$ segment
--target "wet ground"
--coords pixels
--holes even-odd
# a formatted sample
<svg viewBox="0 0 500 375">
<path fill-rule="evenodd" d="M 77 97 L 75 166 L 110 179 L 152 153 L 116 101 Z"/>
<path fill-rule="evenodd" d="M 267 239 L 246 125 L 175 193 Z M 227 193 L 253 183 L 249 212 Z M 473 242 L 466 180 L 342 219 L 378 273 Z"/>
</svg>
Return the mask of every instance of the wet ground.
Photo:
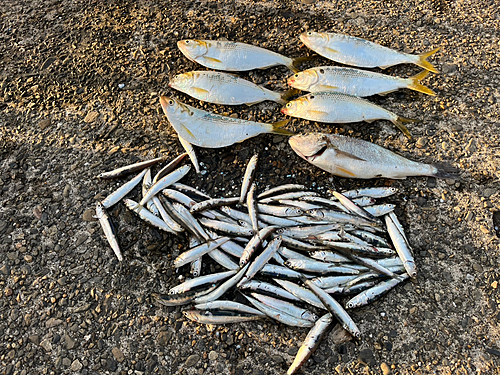
<svg viewBox="0 0 500 375">
<path fill-rule="evenodd" d="M 429 178 L 359 181 L 334 177 L 311 166 L 294 154 L 283 136 L 266 135 L 221 150 L 197 149 L 203 172 L 199 176 L 192 172 L 182 181 L 215 196 L 237 195 L 247 160 L 256 152 L 261 152 L 257 178 L 260 189 L 294 181 L 321 192 L 334 187 L 341 190 L 359 186 L 390 185 L 400 189 L 392 199 L 416 254 L 419 278 L 400 286 L 378 301 L 352 313 L 363 333 L 362 339 L 335 346 L 327 336 L 302 372 L 309 374 L 390 374 L 500 374 L 499 241 L 492 224 L 492 212 L 500 210 L 500 91 L 500 14 L 495 1 L 334 1 L 275 1 L 32 1 L 3 1 L 0 10 L 0 332 L 0 370 L 4 374 L 105 374 L 284 374 L 308 331 L 267 322 L 208 327 L 186 322 L 179 309 L 154 306 L 149 294 L 164 291 L 179 281 L 172 264 L 174 258 L 187 244 L 183 237 L 173 237 L 146 226 L 119 204 L 110 213 L 117 225 L 125 260 L 119 263 L 103 237 L 99 224 L 92 217 L 95 204 L 124 181 L 104 182 L 95 178 L 102 171 L 162 155 L 176 156 L 183 150 L 159 105 L 159 94 L 172 95 L 199 108 L 267 122 L 282 120 L 278 104 L 267 102 L 254 106 L 224 107 L 200 103 L 166 87 L 173 74 L 201 68 L 180 54 L 175 43 L 182 38 L 227 39 L 258 45 L 294 58 L 312 53 L 299 42 L 298 35 L 305 30 L 332 31 L 362 37 L 411 54 L 442 47 L 430 60 L 441 70 L 423 82 L 438 93 L 433 97 L 405 90 L 371 100 L 403 116 L 422 120 L 409 128 L 415 137 L 410 141 L 386 121 L 337 126 L 294 120 L 286 127 L 295 132 L 338 132 L 372 141 L 417 161 L 449 163 L 462 170 L 458 181 Z M 287 67 L 245 73 L 240 75 L 273 90 L 286 90 Z M 406 65 L 388 69 L 387 73 L 408 77 L 420 69 Z M 329 64 L 319 57 L 303 67 Z"/>
</svg>

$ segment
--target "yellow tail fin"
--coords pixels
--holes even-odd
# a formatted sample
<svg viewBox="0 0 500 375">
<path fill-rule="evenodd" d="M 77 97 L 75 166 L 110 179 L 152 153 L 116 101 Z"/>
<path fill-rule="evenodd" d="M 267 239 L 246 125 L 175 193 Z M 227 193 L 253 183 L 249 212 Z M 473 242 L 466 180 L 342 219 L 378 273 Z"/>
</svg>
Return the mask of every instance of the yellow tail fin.
<svg viewBox="0 0 500 375">
<path fill-rule="evenodd" d="M 283 135 L 290 136 L 294 135 L 294 133 L 289 131 L 285 129 L 280 129 L 284 126 L 291 120 L 289 119 L 280 121 L 277 122 L 272 124 L 272 129 L 271 133 Z"/>
<path fill-rule="evenodd" d="M 420 121 L 416 119 L 412 119 L 401 117 L 398 116 L 396 120 L 392 122 L 400 129 L 407 137 L 411 139 L 412 137 L 412 135 L 404 124 L 405 123 L 411 123 Z"/>
<path fill-rule="evenodd" d="M 440 48 L 439 47 L 431 51 L 420 54 L 419 55 L 419 61 L 415 63 L 421 67 L 427 70 L 435 73 L 439 73 L 439 71 L 429 62 L 426 59 L 437 52 Z"/>
<path fill-rule="evenodd" d="M 429 73 L 428 69 L 423 71 L 409 78 L 408 79 L 409 82 L 407 88 L 420 92 L 433 96 L 437 95 L 434 91 L 420 83 L 420 80 L 424 79 Z"/>
<path fill-rule="evenodd" d="M 315 58 L 315 56 L 306 56 L 304 57 L 293 58 L 292 60 L 292 64 L 288 66 L 294 73 L 298 73 L 300 70 L 298 67 L 304 62 L 309 61 Z"/>
</svg>

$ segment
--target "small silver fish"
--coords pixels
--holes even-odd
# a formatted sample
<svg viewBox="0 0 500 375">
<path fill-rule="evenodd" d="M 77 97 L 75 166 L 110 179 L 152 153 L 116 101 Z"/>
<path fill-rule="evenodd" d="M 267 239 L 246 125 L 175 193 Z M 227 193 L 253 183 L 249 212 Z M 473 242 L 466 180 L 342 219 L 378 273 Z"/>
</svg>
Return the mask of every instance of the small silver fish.
<svg viewBox="0 0 500 375">
<path fill-rule="evenodd" d="M 456 173 L 446 171 L 434 165 L 416 162 L 409 160 L 375 144 L 360 139 L 331 134 L 311 133 L 304 135 L 298 135 L 290 138 L 289 142 L 293 150 L 302 158 L 316 166 L 333 174 L 341 177 L 366 179 L 384 177 L 382 178 L 403 179 L 410 176 L 432 176 L 442 178 L 456 178 Z"/>
</svg>

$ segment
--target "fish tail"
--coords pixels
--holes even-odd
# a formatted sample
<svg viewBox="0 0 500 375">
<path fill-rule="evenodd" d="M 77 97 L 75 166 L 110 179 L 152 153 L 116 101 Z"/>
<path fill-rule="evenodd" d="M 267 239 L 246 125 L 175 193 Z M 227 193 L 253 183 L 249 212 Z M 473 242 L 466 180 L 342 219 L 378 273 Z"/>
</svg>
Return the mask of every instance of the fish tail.
<svg viewBox="0 0 500 375">
<path fill-rule="evenodd" d="M 287 66 L 295 73 L 297 73 L 301 70 L 299 68 L 300 64 L 304 63 L 304 62 L 312 60 L 315 57 L 313 56 L 305 56 L 303 57 L 293 58 L 291 64 Z"/>
<path fill-rule="evenodd" d="M 440 48 L 439 47 L 431 51 L 423 53 L 418 55 L 419 57 L 418 63 L 417 61 L 416 63 L 417 65 L 427 70 L 435 73 L 439 73 L 439 71 L 429 62 L 426 59 L 437 52 Z"/>
<path fill-rule="evenodd" d="M 393 121 L 394 125 L 400 129 L 407 137 L 411 139 L 412 137 L 412 135 L 404 124 L 405 123 L 411 123 L 420 121 L 416 119 L 411 119 L 398 116 L 396 120 Z"/>
<path fill-rule="evenodd" d="M 272 127 L 271 133 L 283 135 L 290 136 L 294 135 L 294 133 L 282 128 L 284 126 L 291 120 L 287 119 L 287 120 L 279 121 L 272 124 L 271 123 Z"/>
<path fill-rule="evenodd" d="M 459 177 L 460 169 L 446 163 L 439 163 L 432 165 L 436 168 L 436 172 L 432 174 L 433 177 L 449 179 L 457 180 Z"/>
<path fill-rule="evenodd" d="M 423 71 L 409 78 L 408 77 L 409 83 L 407 87 L 410 89 L 420 92 L 433 96 L 437 95 L 434 91 L 427 87 L 421 84 L 420 81 L 426 77 L 429 73 L 428 69 Z"/>
<path fill-rule="evenodd" d="M 280 99 L 277 100 L 278 103 L 282 105 L 284 105 L 288 102 L 291 97 L 299 93 L 301 91 L 293 88 L 281 94 Z"/>
</svg>

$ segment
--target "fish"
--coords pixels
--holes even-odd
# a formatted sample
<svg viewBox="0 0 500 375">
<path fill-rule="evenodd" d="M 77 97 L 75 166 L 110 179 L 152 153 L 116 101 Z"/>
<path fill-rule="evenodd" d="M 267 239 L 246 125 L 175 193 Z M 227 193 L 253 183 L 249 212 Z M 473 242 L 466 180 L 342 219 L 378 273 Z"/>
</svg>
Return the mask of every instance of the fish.
<svg viewBox="0 0 500 375">
<path fill-rule="evenodd" d="M 271 124 L 261 123 L 224 116 L 197 109 L 188 105 L 182 103 L 176 99 L 163 96 L 159 99 L 165 114 L 179 136 L 191 144 L 201 147 L 208 148 L 215 148 L 226 147 L 264 133 L 270 133 L 290 136 L 294 133 L 280 128 L 288 122 L 287 120 Z"/>
<path fill-rule="evenodd" d="M 225 105 L 240 105 L 245 104 L 250 106 L 267 100 L 276 102 L 280 104 L 286 104 L 286 99 L 293 94 L 296 90 L 281 93 L 272 91 L 233 74 L 215 71 L 192 71 L 177 75 L 169 82 L 169 87 L 173 88 L 199 100 L 211 103 Z"/>
<path fill-rule="evenodd" d="M 382 119 L 390 121 L 404 133 L 408 138 L 412 138 L 410 132 L 403 123 L 417 122 L 419 120 L 405 118 L 398 115 L 366 100 L 356 96 L 335 92 L 325 91 L 307 94 L 289 102 L 281 109 L 281 113 L 291 116 L 308 120 L 327 123 L 345 123 L 360 122 L 364 121 L 369 122 Z"/>
<path fill-rule="evenodd" d="M 299 72 L 288 78 L 287 82 L 289 86 L 299 90 L 313 92 L 332 91 L 362 97 L 371 96 L 377 94 L 382 95 L 399 90 L 399 89 L 406 88 L 427 94 L 433 96 L 437 95 L 434 91 L 419 82 L 429 74 L 429 71 L 425 70 L 409 78 L 402 78 L 369 71 L 352 68 L 328 66 L 321 66 L 312 68 Z"/>
<path fill-rule="evenodd" d="M 383 69 L 398 64 L 415 64 L 431 72 L 438 73 L 438 70 L 429 62 L 426 59 L 437 52 L 439 48 L 417 55 L 400 52 L 361 38 L 348 35 L 324 32 L 320 32 L 308 31 L 300 35 L 300 39 L 306 46 L 320 55 L 329 59 L 343 64 L 367 68 L 379 67 Z"/>
<path fill-rule="evenodd" d="M 300 60 L 290 58 L 269 50 L 256 46 L 239 42 L 219 40 L 209 40 L 185 39 L 177 42 L 177 46 L 186 57 L 190 60 L 212 69 L 228 71 L 246 71 L 256 69 L 264 69 L 280 65 L 284 65 L 294 72 L 299 70 L 295 66 Z"/>
<path fill-rule="evenodd" d="M 378 178 L 403 179 L 412 176 L 431 176 L 440 178 L 457 179 L 457 172 L 454 168 L 445 165 L 439 166 L 412 161 L 380 146 L 357 138 L 353 138 L 334 134 L 310 133 L 294 136 L 289 139 L 289 143 L 293 150 L 301 157 L 312 164 L 324 170 L 340 177 L 365 179 Z"/>
<path fill-rule="evenodd" d="M 108 242 L 113 250 L 119 261 L 123 261 L 123 256 L 120 249 L 117 239 L 115 230 L 111 220 L 107 213 L 105 208 L 101 202 L 97 202 L 96 207 L 96 214 L 94 217 L 98 219 L 102 227 L 104 233 Z"/>
</svg>

